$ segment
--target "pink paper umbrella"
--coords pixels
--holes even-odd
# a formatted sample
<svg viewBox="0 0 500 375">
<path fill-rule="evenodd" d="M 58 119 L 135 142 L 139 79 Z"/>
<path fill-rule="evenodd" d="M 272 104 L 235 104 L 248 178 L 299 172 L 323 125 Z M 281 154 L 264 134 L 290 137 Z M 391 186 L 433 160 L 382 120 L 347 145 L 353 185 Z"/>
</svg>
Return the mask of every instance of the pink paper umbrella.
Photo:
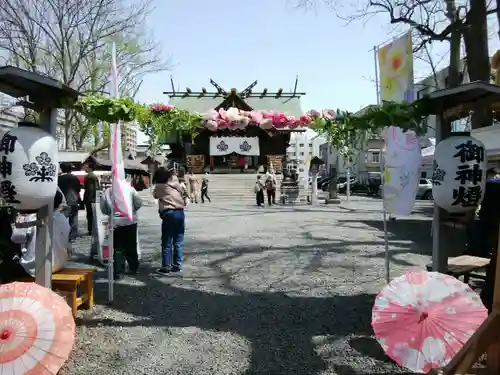
<svg viewBox="0 0 500 375">
<path fill-rule="evenodd" d="M 450 276 L 434 272 L 418 271 L 409 271 L 406 275 L 395 279 L 380 292 L 375 301 L 372 313 L 372 325 L 377 339 L 388 356 L 401 366 L 415 372 L 426 373 L 435 368 L 444 367 L 462 347 L 487 317 L 488 313 L 477 294 L 469 286 Z"/>
<path fill-rule="evenodd" d="M 62 297 L 48 289 L 33 283 L 22 283 L 16 282 L 0 286 L 0 374 L 19 375 L 55 375 L 70 355 L 75 339 L 75 324 L 71 309 Z"/>
</svg>

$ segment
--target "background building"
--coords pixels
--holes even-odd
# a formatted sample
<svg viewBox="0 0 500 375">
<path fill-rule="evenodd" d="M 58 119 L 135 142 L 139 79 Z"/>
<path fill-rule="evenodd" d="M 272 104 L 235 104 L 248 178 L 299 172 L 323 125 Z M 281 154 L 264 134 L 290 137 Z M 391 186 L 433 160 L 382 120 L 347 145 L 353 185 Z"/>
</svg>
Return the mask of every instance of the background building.
<svg viewBox="0 0 500 375">
<path fill-rule="evenodd" d="M 286 155 L 288 163 L 288 169 L 297 172 L 304 185 L 309 179 L 309 164 L 312 158 L 316 156 L 321 158 L 320 150 L 320 146 L 326 142 L 325 137 L 319 136 L 314 132 L 308 130 L 304 132 L 295 132 L 291 134 L 290 140 L 290 144 L 286 151 Z"/>
<path fill-rule="evenodd" d="M 125 126 L 124 125 L 123 130 L 125 134 L 126 142 L 126 148 L 130 154 L 134 156 L 134 158 L 137 154 L 137 142 L 138 130 L 137 125 L 133 124 L 135 125 L 130 124 L 130 125 Z"/>
</svg>

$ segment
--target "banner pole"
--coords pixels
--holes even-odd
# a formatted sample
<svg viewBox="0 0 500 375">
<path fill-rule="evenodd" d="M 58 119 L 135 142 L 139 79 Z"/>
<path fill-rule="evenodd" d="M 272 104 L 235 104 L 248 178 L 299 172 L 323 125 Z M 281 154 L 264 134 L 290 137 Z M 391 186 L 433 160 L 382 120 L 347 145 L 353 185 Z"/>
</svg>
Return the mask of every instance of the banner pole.
<svg viewBox="0 0 500 375">
<path fill-rule="evenodd" d="M 390 281 L 390 258 L 388 237 L 387 220 L 387 212 L 385 208 L 384 193 L 384 170 L 383 145 L 381 142 L 380 149 L 380 159 L 381 181 L 381 185 L 382 191 L 381 191 L 383 219 L 384 241 L 385 251 L 384 255 L 385 267 L 385 279 L 388 284 Z M 377 105 L 381 105 L 381 100 L 380 96 L 379 83 L 378 58 L 378 46 L 373 46 L 374 58 L 375 82 Z"/>
</svg>

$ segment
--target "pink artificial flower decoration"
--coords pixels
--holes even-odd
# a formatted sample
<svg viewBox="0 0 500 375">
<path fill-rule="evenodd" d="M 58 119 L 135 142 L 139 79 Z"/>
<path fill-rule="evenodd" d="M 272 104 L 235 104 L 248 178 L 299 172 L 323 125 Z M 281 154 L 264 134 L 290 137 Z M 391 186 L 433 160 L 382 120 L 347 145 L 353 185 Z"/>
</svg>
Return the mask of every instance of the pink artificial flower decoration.
<svg viewBox="0 0 500 375">
<path fill-rule="evenodd" d="M 257 124 L 259 124 L 263 118 L 263 116 L 262 112 L 256 111 L 251 111 L 250 114 L 250 118 L 252 123 Z"/>
<path fill-rule="evenodd" d="M 273 114 L 273 113 L 265 111 L 260 112 L 262 113 L 262 115 L 263 119 L 267 119 L 271 118 L 272 120 Z"/>
<path fill-rule="evenodd" d="M 233 122 L 239 121 L 241 119 L 240 112 L 237 108 L 232 107 L 227 110 L 226 114 L 229 120 Z"/>
<path fill-rule="evenodd" d="M 321 113 L 318 111 L 313 109 L 309 111 L 308 115 L 313 118 L 317 118 L 321 117 Z"/>
<path fill-rule="evenodd" d="M 336 114 L 334 110 L 332 109 L 327 109 L 323 111 L 323 117 L 333 120 L 337 119 L 336 118 Z"/>
<path fill-rule="evenodd" d="M 219 114 L 217 111 L 213 110 L 210 110 L 203 115 L 203 119 L 208 121 L 211 120 L 215 121 L 219 118 Z"/>
<path fill-rule="evenodd" d="M 271 118 L 264 118 L 259 124 L 262 129 L 271 129 L 273 126 L 273 122 Z"/>
<path fill-rule="evenodd" d="M 207 120 L 205 126 L 206 124 L 206 128 L 211 131 L 216 131 L 218 127 L 218 125 L 216 121 L 214 120 Z"/>
<path fill-rule="evenodd" d="M 219 111 L 219 115 L 220 119 L 224 120 L 225 121 L 229 120 L 228 119 L 228 117 L 226 111 L 224 109 L 220 108 Z"/>
<path fill-rule="evenodd" d="M 231 128 L 231 126 L 230 122 L 226 120 L 221 119 L 217 121 L 217 125 L 219 129 L 227 129 Z"/>
<path fill-rule="evenodd" d="M 151 110 L 154 112 L 166 112 L 170 111 L 175 108 L 171 105 L 157 104 L 151 106 Z"/>
</svg>

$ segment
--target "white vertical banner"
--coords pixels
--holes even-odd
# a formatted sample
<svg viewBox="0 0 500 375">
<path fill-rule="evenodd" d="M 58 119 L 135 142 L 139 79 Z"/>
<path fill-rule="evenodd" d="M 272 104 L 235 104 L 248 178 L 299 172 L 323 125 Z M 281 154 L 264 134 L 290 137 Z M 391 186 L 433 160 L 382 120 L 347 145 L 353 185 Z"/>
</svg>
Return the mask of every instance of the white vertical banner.
<svg viewBox="0 0 500 375">
<path fill-rule="evenodd" d="M 404 132 L 400 127 L 392 126 L 384 130 L 384 137 L 385 145 L 383 153 L 384 163 L 384 167 L 383 171 L 384 175 L 383 198 L 385 209 L 391 214 L 401 216 L 408 216 L 412 212 L 415 202 L 420 175 L 420 171 L 422 160 L 421 151 L 418 137 L 411 131 Z"/>
<path fill-rule="evenodd" d="M 113 239 L 114 227 L 114 219 L 115 213 L 127 217 L 132 221 L 133 219 L 132 204 L 130 190 L 130 186 L 127 182 L 125 176 L 124 164 L 122 152 L 121 135 L 121 128 L 119 123 L 111 124 L 110 135 L 110 155 L 112 166 L 112 181 L 110 194 L 112 202 L 112 213 L 110 217 L 109 224 L 110 229 L 109 244 L 108 279 L 109 288 L 108 295 L 109 302 L 113 301 L 114 296 L 113 285 L 114 281 L 113 272 L 113 265 L 114 243 Z M 116 45 L 113 41 L 112 46 L 112 64 L 111 69 L 112 73 L 113 91 L 112 90 L 113 97 L 118 98 L 119 94 L 118 89 L 118 74 L 116 60 Z"/>
</svg>

